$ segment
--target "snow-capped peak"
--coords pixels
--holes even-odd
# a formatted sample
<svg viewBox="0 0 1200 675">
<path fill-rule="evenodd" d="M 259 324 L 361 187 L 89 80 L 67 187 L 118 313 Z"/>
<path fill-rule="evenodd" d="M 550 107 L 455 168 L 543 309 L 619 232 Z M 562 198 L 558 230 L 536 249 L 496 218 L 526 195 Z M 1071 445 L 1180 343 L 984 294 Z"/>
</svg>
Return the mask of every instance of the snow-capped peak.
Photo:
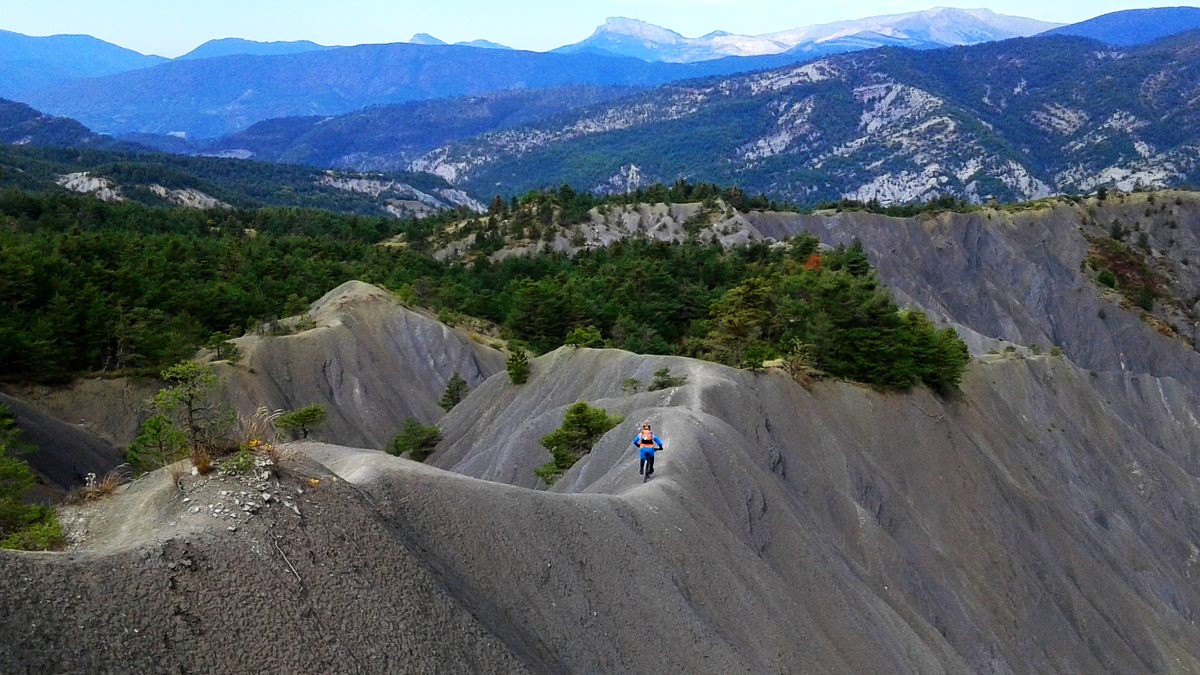
<svg viewBox="0 0 1200 675">
<path fill-rule="evenodd" d="M 671 30 L 642 21 L 623 17 L 609 17 L 604 24 L 597 29 L 594 35 L 598 35 L 606 33 L 622 35 L 656 43 L 674 44 L 686 40 L 682 35 Z"/>
<path fill-rule="evenodd" d="M 408 41 L 413 44 L 428 45 L 446 45 L 447 43 L 427 33 L 417 33 Z"/>
<path fill-rule="evenodd" d="M 585 41 L 560 48 L 556 51 L 613 53 L 652 61 L 691 62 L 736 55 L 741 56 L 776 54 L 791 50 L 802 50 L 808 53 L 825 53 L 898 44 L 921 48 L 969 44 L 1033 35 L 1059 25 L 1026 18 L 1002 15 L 985 8 L 973 9 L 937 7 L 925 11 L 865 18 L 797 28 L 764 35 L 738 35 L 716 30 L 698 38 L 688 38 L 674 31 L 639 20 L 621 17 L 610 18 Z"/>
</svg>

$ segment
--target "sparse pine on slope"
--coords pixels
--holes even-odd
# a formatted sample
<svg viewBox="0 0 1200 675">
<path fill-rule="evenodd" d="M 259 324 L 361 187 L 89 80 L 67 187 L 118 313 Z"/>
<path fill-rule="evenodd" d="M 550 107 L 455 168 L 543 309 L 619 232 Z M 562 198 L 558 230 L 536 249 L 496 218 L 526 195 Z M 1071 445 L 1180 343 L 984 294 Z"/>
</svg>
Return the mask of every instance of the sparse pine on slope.
<svg viewBox="0 0 1200 675">
<path fill-rule="evenodd" d="M 126 452 L 126 461 L 138 472 L 147 472 L 155 470 L 182 458 L 187 454 L 186 438 L 183 433 L 172 421 L 162 414 L 156 413 L 148 418 L 139 426 L 138 435 Z"/>
<path fill-rule="evenodd" d="M 590 451 L 600 437 L 623 421 L 622 417 L 609 415 L 606 410 L 589 406 L 586 402 L 578 402 L 568 407 L 560 428 L 542 438 L 540 442 L 552 455 L 551 461 L 535 470 L 536 475 L 548 484 L 552 484 L 581 458 Z"/>
<path fill-rule="evenodd" d="M 448 381 L 445 391 L 438 404 L 445 410 L 448 411 L 454 408 L 469 392 L 469 388 L 466 382 L 457 371 L 456 371 Z"/>
<path fill-rule="evenodd" d="M 314 404 L 283 413 L 274 420 L 275 427 L 300 434 L 302 439 L 307 439 L 310 433 L 323 424 L 327 416 L 326 410 L 320 405 Z"/>
<path fill-rule="evenodd" d="M 431 455 L 437 444 L 441 439 L 441 433 L 437 426 L 429 425 L 424 425 L 414 418 L 407 418 L 400 433 L 396 435 L 387 450 L 390 454 L 401 456 L 406 454 L 414 461 L 423 462 Z"/>
<path fill-rule="evenodd" d="M 514 346 L 512 351 L 507 360 L 506 365 L 507 372 L 511 382 L 518 385 L 523 384 L 528 381 L 530 373 L 530 367 L 527 355 L 523 347 L 518 346 Z"/>
</svg>

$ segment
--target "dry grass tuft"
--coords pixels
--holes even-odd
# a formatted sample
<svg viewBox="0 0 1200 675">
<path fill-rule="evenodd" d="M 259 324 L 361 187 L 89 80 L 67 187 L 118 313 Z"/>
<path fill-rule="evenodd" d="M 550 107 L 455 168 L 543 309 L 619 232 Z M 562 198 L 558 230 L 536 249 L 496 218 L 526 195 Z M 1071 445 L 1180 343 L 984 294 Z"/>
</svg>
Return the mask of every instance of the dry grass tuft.
<svg viewBox="0 0 1200 675">
<path fill-rule="evenodd" d="M 260 406 L 253 415 L 247 418 L 239 415 L 239 426 L 245 430 L 246 445 L 256 440 L 261 444 L 273 444 L 276 440 L 274 422 L 284 412 L 278 409 L 273 411 L 264 406 Z"/>
<path fill-rule="evenodd" d="M 96 473 L 88 473 L 85 479 L 85 484 L 71 492 L 67 499 L 67 503 L 86 503 L 96 501 L 116 492 L 118 488 L 128 480 L 128 475 L 124 465 L 109 471 L 103 478 L 97 479 Z"/>
<path fill-rule="evenodd" d="M 243 445 L 257 455 L 259 459 L 256 463 L 261 467 L 273 472 L 277 471 L 283 462 L 290 456 L 291 452 L 280 446 L 276 435 L 274 422 L 285 411 L 279 410 L 271 410 L 264 406 L 260 406 L 252 417 L 240 419 L 240 426 L 245 429 L 245 440 Z"/>
<path fill-rule="evenodd" d="M 200 475 L 206 475 L 212 470 L 213 466 L 212 458 L 210 454 L 207 450 L 201 449 L 195 452 L 192 457 L 192 463 L 196 471 Z"/>
</svg>

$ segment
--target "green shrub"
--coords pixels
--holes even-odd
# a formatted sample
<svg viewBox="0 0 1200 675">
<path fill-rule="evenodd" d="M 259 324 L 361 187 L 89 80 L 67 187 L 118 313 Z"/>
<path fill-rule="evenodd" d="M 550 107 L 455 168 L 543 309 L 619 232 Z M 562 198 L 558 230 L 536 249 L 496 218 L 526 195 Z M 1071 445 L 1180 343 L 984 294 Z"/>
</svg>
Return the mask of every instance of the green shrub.
<svg viewBox="0 0 1200 675">
<path fill-rule="evenodd" d="M 313 404 L 304 407 L 286 412 L 274 419 L 274 424 L 278 429 L 300 433 L 302 438 L 307 439 L 310 433 L 325 422 L 327 415 L 325 410 L 321 405 Z"/>
<path fill-rule="evenodd" d="M 657 370 L 654 374 L 654 378 L 648 387 L 648 391 L 655 391 L 683 385 L 687 380 L 687 376 L 672 376 L 668 367 Z"/>
<path fill-rule="evenodd" d="M 232 456 L 226 459 L 219 464 L 218 471 L 221 475 L 237 475 L 249 473 L 254 467 L 254 456 L 248 447 L 242 447 Z"/>
<path fill-rule="evenodd" d="M 42 518 L 41 522 L 31 525 L 9 536 L 0 542 L 0 548 L 14 549 L 32 551 L 43 551 L 56 550 L 62 548 L 65 542 L 61 525 L 52 509 L 45 509 L 46 513 Z"/>
<path fill-rule="evenodd" d="M 528 361 L 528 357 L 524 349 L 520 347 L 514 347 L 514 349 L 507 359 L 506 366 L 511 383 L 519 385 L 527 382 L 530 375 L 530 366 Z"/>
<path fill-rule="evenodd" d="M 438 310 L 438 320 L 442 323 L 452 327 L 463 323 L 465 319 L 461 313 L 444 307 Z"/>
<path fill-rule="evenodd" d="M 437 444 L 441 439 L 441 433 L 437 426 L 425 426 L 413 418 L 407 418 L 400 433 L 395 436 L 391 444 L 387 449 L 389 453 L 398 456 L 408 454 L 410 459 L 423 463 L 432 453 Z"/>
<path fill-rule="evenodd" d="M 624 380 L 621 385 L 622 391 L 628 394 L 632 394 L 637 393 L 640 389 L 642 384 L 640 380 L 631 377 Z"/>
<path fill-rule="evenodd" d="M 590 325 L 573 329 L 566 337 L 565 344 L 577 347 L 603 347 L 603 339 L 598 329 Z"/>
<path fill-rule="evenodd" d="M 281 321 L 275 320 L 277 321 L 271 321 L 265 324 L 266 334 L 273 337 L 280 337 L 293 335 L 296 331 L 295 328 Z"/>
<path fill-rule="evenodd" d="M 590 452 L 595 443 L 605 433 L 623 421 L 622 417 L 609 415 L 606 410 L 589 406 L 586 402 L 577 402 L 567 409 L 562 425 L 555 431 L 541 438 L 541 445 L 551 452 L 552 461 L 534 470 L 535 474 L 549 485 L 559 477 L 568 470 L 584 455 Z"/>
<path fill-rule="evenodd" d="M 458 372 L 455 372 L 447 383 L 447 386 L 438 404 L 445 410 L 450 411 L 466 396 L 469 391 L 468 385 Z"/>
<path fill-rule="evenodd" d="M 1117 280 L 1113 272 L 1107 269 L 1102 269 L 1097 278 L 1098 283 L 1110 288 L 1116 288 Z"/>
<path fill-rule="evenodd" d="M 763 369 L 763 363 L 768 360 L 774 357 L 775 353 L 769 346 L 762 344 L 756 344 L 748 347 L 745 351 L 745 362 L 744 367 L 753 372 L 761 372 Z"/>
<path fill-rule="evenodd" d="M 1139 287 L 1132 295 L 1131 300 L 1140 308 L 1148 312 L 1153 311 L 1155 299 L 1155 294 L 1152 288 L 1146 287 Z"/>
</svg>

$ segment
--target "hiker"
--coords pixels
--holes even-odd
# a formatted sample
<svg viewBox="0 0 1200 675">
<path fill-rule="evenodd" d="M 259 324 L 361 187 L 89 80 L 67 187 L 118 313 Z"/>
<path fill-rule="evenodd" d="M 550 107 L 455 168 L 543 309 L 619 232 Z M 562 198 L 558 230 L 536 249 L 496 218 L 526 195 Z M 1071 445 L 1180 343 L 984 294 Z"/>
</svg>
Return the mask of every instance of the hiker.
<svg viewBox="0 0 1200 675">
<path fill-rule="evenodd" d="M 643 474 L 647 480 L 653 472 L 655 451 L 663 449 L 662 441 L 658 436 L 652 433 L 651 426 L 648 422 L 644 422 L 641 431 L 634 438 L 630 445 L 640 450 L 639 474 Z"/>
</svg>

